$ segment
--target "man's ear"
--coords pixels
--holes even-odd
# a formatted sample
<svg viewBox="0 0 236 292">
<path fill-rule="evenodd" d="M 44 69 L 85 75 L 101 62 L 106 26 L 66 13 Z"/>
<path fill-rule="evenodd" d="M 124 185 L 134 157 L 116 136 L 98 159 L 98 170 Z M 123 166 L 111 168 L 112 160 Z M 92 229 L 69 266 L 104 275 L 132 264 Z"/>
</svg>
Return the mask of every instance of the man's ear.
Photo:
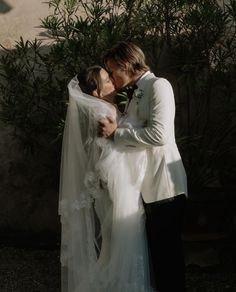
<svg viewBox="0 0 236 292">
<path fill-rule="evenodd" d="M 123 70 L 128 71 L 130 66 L 129 63 L 125 62 L 126 63 L 122 64 Z"/>
<path fill-rule="evenodd" d="M 100 97 L 99 96 L 97 89 L 92 91 L 92 95 L 96 97 Z"/>
<path fill-rule="evenodd" d="M 130 69 L 132 69 L 130 67 L 132 66 L 127 62 L 125 62 L 122 67 L 122 68 L 126 73 L 129 77 L 133 77 L 133 75 Z"/>
</svg>

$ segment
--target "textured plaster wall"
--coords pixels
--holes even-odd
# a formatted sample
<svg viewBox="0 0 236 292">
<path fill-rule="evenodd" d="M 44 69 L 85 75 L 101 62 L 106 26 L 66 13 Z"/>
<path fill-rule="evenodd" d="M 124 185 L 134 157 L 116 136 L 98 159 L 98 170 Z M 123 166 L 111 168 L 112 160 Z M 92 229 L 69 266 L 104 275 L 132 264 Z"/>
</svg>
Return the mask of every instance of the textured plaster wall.
<svg viewBox="0 0 236 292">
<path fill-rule="evenodd" d="M 39 35 L 42 30 L 39 27 L 40 23 L 40 19 L 46 17 L 50 12 L 47 4 L 40 0 L 0 0 L 0 43 L 8 48 L 12 48 L 17 40 L 22 36 L 25 40 L 29 39 L 31 40 L 36 37 L 41 38 Z"/>
</svg>

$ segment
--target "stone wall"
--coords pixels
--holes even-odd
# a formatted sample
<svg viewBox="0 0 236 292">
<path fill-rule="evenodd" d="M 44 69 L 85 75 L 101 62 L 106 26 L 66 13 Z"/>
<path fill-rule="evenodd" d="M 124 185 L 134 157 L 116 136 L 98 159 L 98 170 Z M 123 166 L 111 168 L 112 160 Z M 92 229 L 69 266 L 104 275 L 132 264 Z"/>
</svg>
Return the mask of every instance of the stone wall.
<svg viewBox="0 0 236 292">
<path fill-rule="evenodd" d="M 1 158 L 0 170 L 0 236 L 7 236 L 12 234 L 16 234 L 59 233 L 60 229 L 59 218 L 57 214 L 58 200 L 58 188 L 56 179 L 47 174 L 48 169 L 45 167 L 46 157 L 42 157 L 41 161 L 36 157 L 29 156 L 24 155 L 23 151 L 11 135 L 12 130 L 0 124 L 0 160 Z M 59 171 L 55 166 L 55 173 Z"/>
</svg>

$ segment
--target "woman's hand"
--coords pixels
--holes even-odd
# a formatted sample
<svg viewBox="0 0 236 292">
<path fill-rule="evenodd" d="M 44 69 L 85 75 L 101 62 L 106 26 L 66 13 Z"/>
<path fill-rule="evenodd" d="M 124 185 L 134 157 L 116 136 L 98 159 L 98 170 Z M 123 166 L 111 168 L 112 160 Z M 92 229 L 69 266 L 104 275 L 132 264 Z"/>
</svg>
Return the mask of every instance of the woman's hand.
<svg viewBox="0 0 236 292">
<path fill-rule="evenodd" d="M 106 118 L 102 119 L 98 122 L 98 135 L 99 137 L 112 138 L 117 127 L 117 123 L 112 117 L 108 116 Z"/>
</svg>

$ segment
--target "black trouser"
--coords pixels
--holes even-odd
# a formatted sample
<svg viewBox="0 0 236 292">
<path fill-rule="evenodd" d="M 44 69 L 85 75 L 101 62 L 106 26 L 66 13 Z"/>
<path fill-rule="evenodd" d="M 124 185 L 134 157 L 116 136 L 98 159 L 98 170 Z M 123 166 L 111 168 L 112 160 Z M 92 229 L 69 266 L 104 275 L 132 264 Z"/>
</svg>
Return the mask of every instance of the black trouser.
<svg viewBox="0 0 236 292">
<path fill-rule="evenodd" d="M 153 286 L 155 285 L 158 292 L 185 292 L 185 271 L 184 254 L 181 236 L 183 217 L 185 212 L 186 196 L 183 194 L 177 196 L 172 200 L 151 203 L 149 204 L 144 204 L 146 212 L 146 223 L 149 252 L 150 264 L 152 268 L 151 281 Z"/>
</svg>

